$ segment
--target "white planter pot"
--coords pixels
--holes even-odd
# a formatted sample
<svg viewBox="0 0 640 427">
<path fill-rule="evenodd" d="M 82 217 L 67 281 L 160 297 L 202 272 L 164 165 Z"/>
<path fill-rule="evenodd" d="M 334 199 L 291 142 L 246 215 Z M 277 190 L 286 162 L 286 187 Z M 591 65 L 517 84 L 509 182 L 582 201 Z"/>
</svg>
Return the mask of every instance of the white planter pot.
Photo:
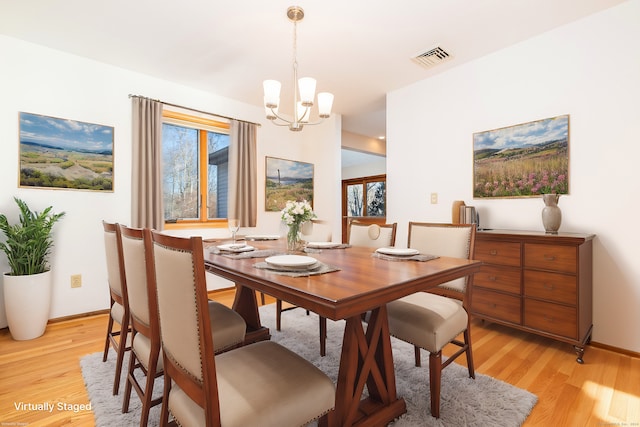
<svg viewBox="0 0 640 427">
<path fill-rule="evenodd" d="M 51 293 L 51 271 L 38 274 L 23 276 L 12 276 L 4 273 L 4 299 L 7 321 L 12 337 L 16 340 L 27 340 L 37 338 L 44 333 L 49 317 Z"/>
</svg>

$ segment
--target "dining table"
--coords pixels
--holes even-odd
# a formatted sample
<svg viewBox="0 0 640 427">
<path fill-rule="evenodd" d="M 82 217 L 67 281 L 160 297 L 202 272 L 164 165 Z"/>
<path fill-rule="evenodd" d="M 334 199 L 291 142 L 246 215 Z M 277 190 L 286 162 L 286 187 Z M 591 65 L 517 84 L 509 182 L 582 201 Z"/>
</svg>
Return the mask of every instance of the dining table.
<svg viewBox="0 0 640 427">
<path fill-rule="evenodd" d="M 406 412 L 406 402 L 397 392 L 386 306 L 388 302 L 421 291 L 426 291 L 448 281 L 473 274 L 480 269 L 481 261 L 447 257 L 435 257 L 425 261 L 410 257 L 379 256 L 372 248 L 344 245 L 294 254 L 287 251 L 286 238 L 277 240 L 247 241 L 257 256 L 285 254 L 311 257 L 325 267 L 323 274 L 289 274 L 265 267 L 265 258 L 255 257 L 247 251 L 236 254 L 205 250 L 205 270 L 236 283 L 236 290 L 233 308 L 247 321 L 247 339 L 255 341 L 270 338 L 269 330 L 260 323 L 256 292 L 261 292 L 308 310 L 335 321 L 345 320 L 345 325 L 336 387 L 335 426 L 385 426 Z"/>
</svg>

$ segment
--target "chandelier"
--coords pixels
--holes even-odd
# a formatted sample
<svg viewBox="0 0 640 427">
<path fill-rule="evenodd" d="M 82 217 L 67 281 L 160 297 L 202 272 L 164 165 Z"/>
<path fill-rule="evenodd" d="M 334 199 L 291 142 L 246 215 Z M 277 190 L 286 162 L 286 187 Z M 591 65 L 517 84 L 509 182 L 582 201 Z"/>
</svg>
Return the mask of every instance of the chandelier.
<svg viewBox="0 0 640 427">
<path fill-rule="evenodd" d="M 292 6 L 287 9 L 287 17 L 294 23 L 293 44 L 293 84 L 294 88 L 293 103 L 293 120 L 288 120 L 282 117 L 278 114 L 278 110 L 280 103 L 280 96 L 281 82 L 274 80 L 266 80 L 263 82 L 264 92 L 264 105 L 267 119 L 278 126 L 288 126 L 290 131 L 301 131 L 305 125 L 317 125 L 330 116 L 334 95 L 327 92 L 318 93 L 318 115 L 321 120 L 314 122 L 310 122 L 311 108 L 314 104 L 316 80 L 309 77 L 297 78 L 298 69 L 296 50 L 297 52 L 297 23 L 304 18 L 304 12 L 302 8 L 298 6 Z"/>
</svg>

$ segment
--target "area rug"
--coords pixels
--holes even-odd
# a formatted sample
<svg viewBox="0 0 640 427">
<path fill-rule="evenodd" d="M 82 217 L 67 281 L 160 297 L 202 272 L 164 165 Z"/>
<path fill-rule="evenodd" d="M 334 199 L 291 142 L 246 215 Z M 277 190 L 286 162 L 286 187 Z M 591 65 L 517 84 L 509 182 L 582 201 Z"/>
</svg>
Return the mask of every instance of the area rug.
<svg viewBox="0 0 640 427">
<path fill-rule="evenodd" d="M 441 418 L 435 420 L 430 413 L 428 366 L 428 353 L 423 350 L 422 367 L 415 367 L 413 346 L 392 338 L 392 344 L 396 374 L 398 395 L 405 399 L 408 411 L 391 425 L 395 427 L 422 426 L 488 426 L 505 427 L 522 425 L 537 401 L 537 397 L 531 393 L 477 372 L 475 380 L 469 378 L 466 367 L 453 363 L 443 371 L 441 397 Z M 275 304 L 260 307 L 261 322 L 270 329 L 273 340 L 296 352 L 317 366 L 335 381 L 337 377 L 344 322 L 327 321 L 327 356 L 321 357 L 319 353 L 318 316 L 313 314 L 309 315 L 302 309 L 295 309 L 282 313 L 282 332 L 275 331 Z M 123 370 L 119 396 L 112 396 L 113 374 L 115 370 L 115 352 L 110 352 L 107 362 L 103 363 L 101 352 L 83 357 L 80 362 L 85 383 L 96 419 L 96 426 L 101 427 L 139 425 L 140 403 L 136 393 L 132 391 L 129 413 L 121 414 L 122 399 L 125 383 Z M 160 412 L 158 406 L 151 410 L 149 426 L 157 426 Z M 162 395 L 162 377 L 156 383 L 153 395 Z"/>
</svg>

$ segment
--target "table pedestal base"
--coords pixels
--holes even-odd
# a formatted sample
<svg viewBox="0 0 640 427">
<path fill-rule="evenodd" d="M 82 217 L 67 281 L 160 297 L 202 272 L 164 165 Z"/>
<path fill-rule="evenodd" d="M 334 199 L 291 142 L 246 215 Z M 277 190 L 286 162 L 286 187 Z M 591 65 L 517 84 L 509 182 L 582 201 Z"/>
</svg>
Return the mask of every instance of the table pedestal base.
<svg viewBox="0 0 640 427">
<path fill-rule="evenodd" d="M 372 311 L 365 334 L 361 316 L 351 317 L 346 320 L 336 396 L 336 419 L 339 426 L 384 426 L 406 412 L 406 404 L 404 400 L 397 397 L 386 305 Z M 369 397 L 362 400 L 366 384 Z"/>
<path fill-rule="evenodd" d="M 259 341 L 266 340 L 270 340 L 271 336 L 268 328 L 262 326 L 259 315 L 256 294 L 254 290 L 236 283 L 236 289 L 235 296 L 232 308 L 242 316 L 246 323 L 247 327 L 244 344 L 248 344 Z"/>
</svg>

